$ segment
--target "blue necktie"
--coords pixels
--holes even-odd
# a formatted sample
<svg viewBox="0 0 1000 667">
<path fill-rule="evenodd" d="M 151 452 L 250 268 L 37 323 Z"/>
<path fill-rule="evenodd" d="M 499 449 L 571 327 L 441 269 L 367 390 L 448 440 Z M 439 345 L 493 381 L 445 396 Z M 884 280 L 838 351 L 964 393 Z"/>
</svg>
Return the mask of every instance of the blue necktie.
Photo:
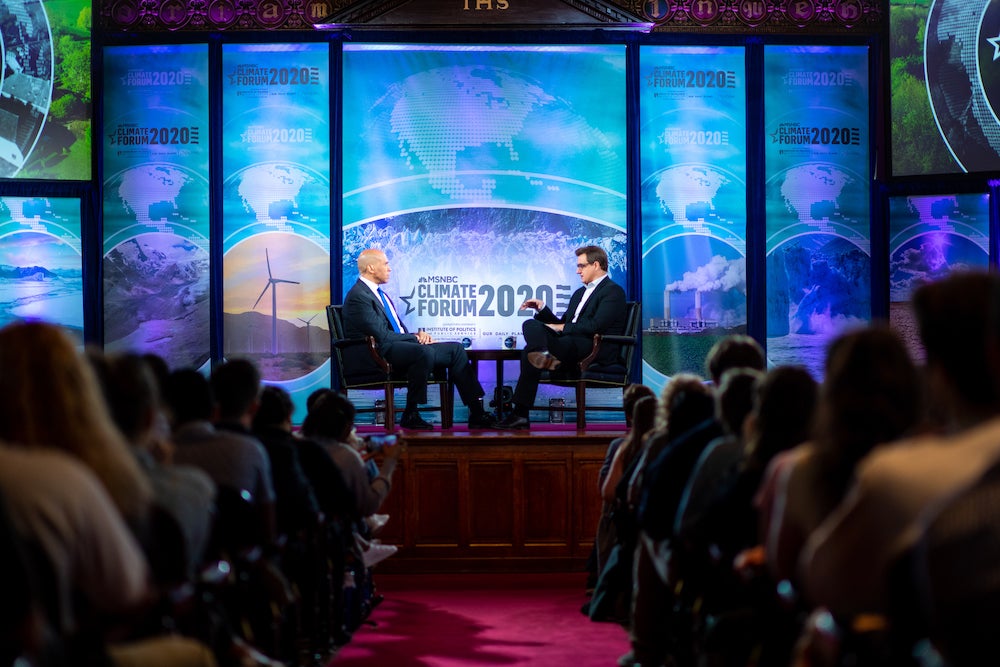
<svg viewBox="0 0 1000 667">
<path fill-rule="evenodd" d="M 379 288 L 378 291 L 382 301 L 385 313 L 396 333 L 401 333 L 400 327 L 398 325 L 388 301 L 386 294 Z"/>
</svg>

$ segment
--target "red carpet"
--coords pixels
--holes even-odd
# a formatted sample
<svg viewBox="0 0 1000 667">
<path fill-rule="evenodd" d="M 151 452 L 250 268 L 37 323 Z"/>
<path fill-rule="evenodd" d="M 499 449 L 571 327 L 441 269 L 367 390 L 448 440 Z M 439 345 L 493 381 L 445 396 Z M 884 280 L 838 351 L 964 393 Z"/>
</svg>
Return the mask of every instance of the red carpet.
<svg viewBox="0 0 1000 667">
<path fill-rule="evenodd" d="M 543 665 L 547 667 L 614 667 L 618 656 L 628 651 L 627 633 L 618 625 L 592 622 L 578 611 L 585 600 L 583 574 L 532 575 L 376 575 L 377 589 L 386 599 L 371 615 L 377 627 L 363 626 L 333 660 L 330 667 L 389 665 L 397 667 L 465 667 L 481 665 Z"/>
</svg>

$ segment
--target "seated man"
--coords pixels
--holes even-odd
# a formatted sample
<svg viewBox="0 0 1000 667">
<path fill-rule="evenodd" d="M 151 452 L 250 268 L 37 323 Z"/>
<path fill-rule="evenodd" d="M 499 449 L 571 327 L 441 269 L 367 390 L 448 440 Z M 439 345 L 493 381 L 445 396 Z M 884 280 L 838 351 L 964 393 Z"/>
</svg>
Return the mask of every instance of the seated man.
<svg viewBox="0 0 1000 667">
<path fill-rule="evenodd" d="M 367 249 L 358 256 L 359 279 L 346 296 L 343 309 L 345 332 L 348 337 L 355 338 L 373 336 L 378 344 L 380 354 L 395 367 L 404 370 L 408 381 L 406 402 L 400 424 L 403 428 L 425 430 L 433 428 L 419 415 L 418 406 L 427 402 L 427 379 L 432 369 L 446 366 L 463 402 L 469 409 L 469 429 L 491 428 L 494 424 L 492 417 L 485 413 L 482 403 L 484 390 L 472 370 L 464 349 L 458 342 L 437 343 L 425 331 L 410 334 L 380 286 L 388 282 L 391 271 L 385 252 L 375 249 Z"/>
<path fill-rule="evenodd" d="M 576 249 L 576 269 L 584 285 L 571 296 L 566 312 L 559 318 L 539 299 L 530 299 L 521 304 L 521 309 L 531 308 L 538 311 L 533 319 L 526 320 L 522 326 L 525 343 L 521 356 L 520 374 L 513 396 L 514 410 L 497 425 L 501 428 L 517 430 L 530 428 L 529 413 L 534 403 L 542 370 L 551 370 L 562 364 L 575 364 L 588 355 L 592 349 L 594 334 L 619 335 L 624 333 L 626 310 L 625 290 L 608 277 L 608 260 L 606 252 L 596 245 Z M 596 363 L 612 364 L 618 361 L 620 353 L 619 345 L 610 345 L 602 348 Z"/>
</svg>

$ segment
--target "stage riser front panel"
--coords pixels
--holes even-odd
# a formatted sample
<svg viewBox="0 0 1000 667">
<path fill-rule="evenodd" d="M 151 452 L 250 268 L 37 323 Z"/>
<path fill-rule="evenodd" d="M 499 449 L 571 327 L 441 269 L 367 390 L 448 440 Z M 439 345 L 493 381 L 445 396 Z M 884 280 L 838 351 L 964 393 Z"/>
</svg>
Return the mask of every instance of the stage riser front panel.
<svg viewBox="0 0 1000 667">
<path fill-rule="evenodd" d="M 515 437 L 419 437 L 411 439 L 393 478 L 393 490 L 382 509 L 392 517 L 380 536 L 383 542 L 401 547 L 398 553 L 378 567 L 385 572 L 506 571 L 551 571 L 582 570 L 592 547 L 601 505 L 596 479 L 609 442 L 616 434 L 602 433 L 598 435 L 570 435 Z"/>
</svg>

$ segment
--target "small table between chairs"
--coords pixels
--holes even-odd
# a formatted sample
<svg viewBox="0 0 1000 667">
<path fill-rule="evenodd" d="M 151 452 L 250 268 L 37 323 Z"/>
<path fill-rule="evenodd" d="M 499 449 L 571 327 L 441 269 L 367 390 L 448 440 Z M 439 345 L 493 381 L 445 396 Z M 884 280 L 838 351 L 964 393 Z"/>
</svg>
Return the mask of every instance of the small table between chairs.
<svg viewBox="0 0 1000 667">
<path fill-rule="evenodd" d="M 521 349 L 507 349 L 467 349 L 466 353 L 471 362 L 473 371 L 478 376 L 478 367 L 479 361 L 495 361 L 496 375 L 496 385 L 498 389 L 496 394 L 498 405 L 496 405 L 496 417 L 499 419 L 503 418 L 503 378 L 504 374 L 503 363 L 507 361 L 520 360 Z"/>
</svg>

